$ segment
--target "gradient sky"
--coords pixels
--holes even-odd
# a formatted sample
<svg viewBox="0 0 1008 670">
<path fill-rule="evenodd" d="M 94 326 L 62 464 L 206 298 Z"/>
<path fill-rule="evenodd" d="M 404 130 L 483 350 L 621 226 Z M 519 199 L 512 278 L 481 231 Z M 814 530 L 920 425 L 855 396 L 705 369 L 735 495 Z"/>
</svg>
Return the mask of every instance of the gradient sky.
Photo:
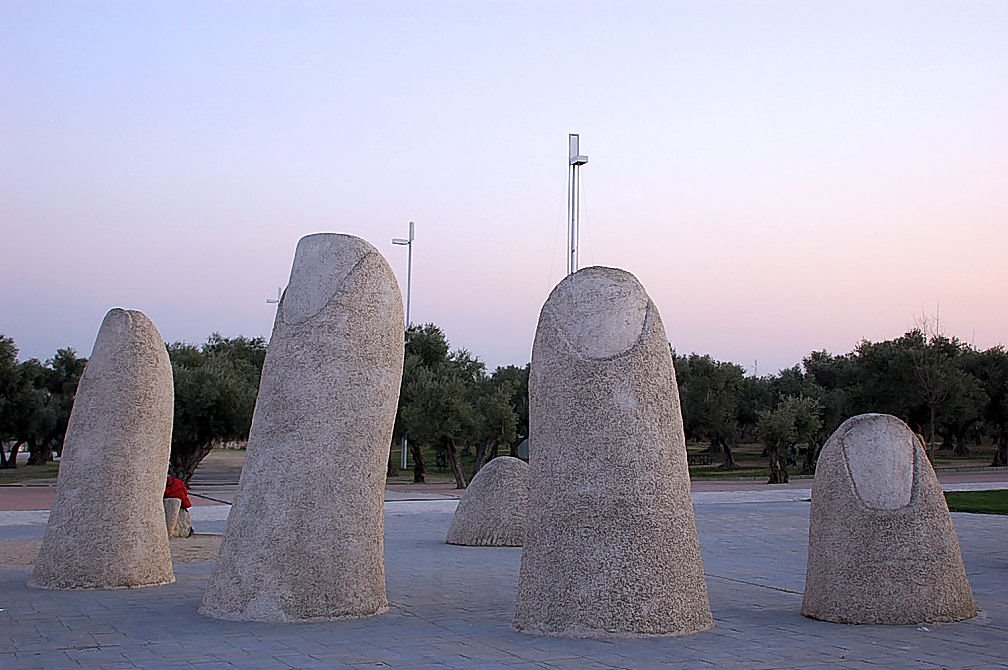
<svg viewBox="0 0 1008 670">
<path fill-rule="evenodd" d="M 939 310 L 942 329 L 984 347 L 1008 341 L 1008 38 L 1008 2 L 547 2 L 72 3 L 0 0 L 0 333 L 14 337 L 24 356 L 47 358 L 64 345 L 88 356 L 103 315 L 114 305 L 144 310 L 168 341 L 203 342 L 209 334 L 269 336 L 275 309 L 264 301 L 286 283 L 297 239 L 310 232 L 335 231 L 360 235 L 386 254 L 405 287 L 406 251 L 389 243 L 416 221 L 412 320 L 440 324 L 454 346 L 464 346 L 494 365 L 527 362 L 540 306 L 565 272 L 567 132 L 580 132 L 589 163 L 582 171 L 582 263 L 618 266 L 635 273 L 658 305 L 671 341 L 680 352 L 699 351 L 767 373 L 792 365 L 813 349 L 849 352 L 860 339 L 892 339 Z"/>
</svg>

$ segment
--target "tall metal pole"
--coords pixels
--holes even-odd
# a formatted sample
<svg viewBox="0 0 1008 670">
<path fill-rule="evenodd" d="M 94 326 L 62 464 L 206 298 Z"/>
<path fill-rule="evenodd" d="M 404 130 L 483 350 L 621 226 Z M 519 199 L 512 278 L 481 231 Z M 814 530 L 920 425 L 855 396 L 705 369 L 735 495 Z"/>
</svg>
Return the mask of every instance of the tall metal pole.
<svg viewBox="0 0 1008 670">
<path fill-rule="evenodd" d="M 570 164 L 568 178 L 568 264 L 568 275 L 573 274 L 576 270 L 575 255 L 576 251 L 577 239 L 575 227 L 574 194 L 575 166 Z"/>
<path fill-rule="evenodd" d="M 569 229 L 568 260 L 568 275 L 572 274 L 578 270 L 579 209 L 579 170 L 580 166 L 587 163 L 588 157 L 579 153 L 579 134 L 569 134 L 568 214 Z"/>
<path fill-rule="evenodd" d="M 408 256 L 407 296 L 406 301 L 406 324 L 408 329 L 411 325 L 410 313 L 411 301 L 411 281 L 412 259 L 412 246 L 414 238 L 414 221 L 409 221 Z"/>
<path fill-rule="evenodd" d="M 406 324 L 407 330 L 411 325 L 410 309 L 411 307 L 411 285 L 412 263 L 412 246 L 414 239 L 414 222 L 410 220 L 408 239 L 394 238 L 392 241 L 394 245 L 406 245 L 408 250 L 407 290 L 406 299 Z M 407 469 L 408 439 L 404 432 L 402 439 L 401 462 L 401 469 Z"/>
<path fill-rule="evenodd" d="M 409 225 L 408 262 L 407 285 L 406 316 L 406 324 L 408 329 L 411 325 L 410 309 L 411 305 L 411 286 L 412 264 L 412 246 L 414 238 L 414 222 L 410 220 Z M 401 466 L 404 471 L 407 467 L 408 439 L 404 431 L 402 438 Z"/>
</svg>

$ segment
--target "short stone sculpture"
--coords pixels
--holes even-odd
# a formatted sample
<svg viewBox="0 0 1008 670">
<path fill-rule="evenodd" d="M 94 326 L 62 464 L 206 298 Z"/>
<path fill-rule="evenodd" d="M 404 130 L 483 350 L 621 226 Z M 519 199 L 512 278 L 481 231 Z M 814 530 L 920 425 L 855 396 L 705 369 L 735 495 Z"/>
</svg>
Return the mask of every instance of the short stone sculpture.
<svg viewBox="0 0 1008 670">
<path fill-rule="evenodd" d="M 168 534 L 169 538 L 175 536 L 177 530 L 180 512 L 182 509 L 181 504 L 181 500 L 177 498 L 164 498 L 163 501 L 165 517 L 166 530 Z"/>
<path fill-rule="evenodd" d="M 465 491 L 456 509 L 446 540 L 450 544 L 476 546 L 523 546 L 528 498 L 528 464 L 518 458 L 503 456 L 491 460 L 480 470 Z"/>
<path fill-rule="evenodd" d="M 186 538 L 191 537 L 194 533 L 191 520 L 191 515 L 188 509 L 182 507 L 182 501 L 177 498 L 164 498 L 163 502 L 164 508 L 166 528 L 170 539 L 177 538 Z"/>
<path fill-rule="evenodd" d="M 553 291 L 542 309 L 534 342 L 530 378 L 530 457 L 528 521 L 520 572 L 514 627 L 521 632 L 568 637 L 627 637 L 692 634 L 713 627 L 692 506 L 679 397 L 667 338 L 657 309 L 634 276 L 617 268 L 589 267 L 566 278 Z"/>
<path fill-rule="evenodd" d="M 820 454 L 813 486 L 806 585 L 801 614 L 830 622 L 861 624 L 910 624 L 957 621 L 975 616 L 977 609 L 966 576 L 956 535 L 940 483 L 915 434 L 905 423 L 888 414 L 866 414 L 847 419 L 829 439 Z"/>
<path fill-rule="evenodd" d="M 375 615 L 387 610 L 383 547 L 383 499 L 389 446 L 397 405 L 404 355 L 403 305 L 396 278 L 383 256 L 363 239 L 341 234 L 314 234 L 299 240 L 288 286 L 280 303 L 266 356 L 247 449 L 247 457 L 217 563 L 210 577 L 200 613 L 223 619 L 267 621 L 315 621 Z"/>
<path fill-rule="evenodd" d="M 141 312 L 116 308 L 107 313 L 101 325 L 91 356 L 80 380 L 64 443 L 56 496 L 32 578 L 33 586 L 56 589 L 106 589 L 157 586 L 174 581 L 162 500 L 170 451 L 174 396 L 172 371 L 164 342 L 153 323 Z M 100 521 L 95 519 L 94 510 L 102 510 Z"/>
</svg>

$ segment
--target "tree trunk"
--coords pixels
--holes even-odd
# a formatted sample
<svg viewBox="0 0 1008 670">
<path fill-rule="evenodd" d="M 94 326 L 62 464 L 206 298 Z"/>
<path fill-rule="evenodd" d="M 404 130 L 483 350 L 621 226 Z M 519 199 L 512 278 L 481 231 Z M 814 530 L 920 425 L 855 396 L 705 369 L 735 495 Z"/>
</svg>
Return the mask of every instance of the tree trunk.
<svg viewBox="0 0 1008 670">
<path fill-rule="evenodd" d="M 476 457 L 472 473 L 472 478 L 474 478 L 481 468 L 488 462 L 497 455 L 500 439 L 499 437 L 495 437 L 477 446 Z"/>
<path fill-rule="evenodd" d="M 719 438 L 715 437 L 711 437 L 709 440 L 709 446 L 707 452 L 712 454 L 721 453 L 722 449 L 721 443 Z"/>
<path fill-rule="evenodd" d="M 29 441 L 29 449 L 30 455 L 28 461 L 28 465 L 42 465 L 51 461 L 52 449 L 50 445 L 50 440 L 44 439 L 37 442 L 33 441 Z"/>
<path fill-rule="evenodd" d="M 446 450 L 448 454 L 450 463 L 456 483 L 456 489 L 466 489 L 467 483 L 462 468 L 458 452 L 454 440 L 451 436 L 442 436 L 442 448 Z"/>
<path fill-rule="evenodd" d="M 423 455 L 419 443 L 409 443 L 409 450 L 414 461 L 413 476 L 414 474 L 413 483 L 425 483 L 426 470 Z"/>
<path fill-rule="evenodd" d="M 185 451 L 179 450 L 172 454 L 169 465 L 169 474 L 182 480 L 188 488 L 191 479 L 200 462 L 212 451 L 214 444 L 210 443 Z"/>
<path fill-rule="evenodd" d="M 3 451 L 1 447 L 0 449 L 0 469 L 16 469 L 17 465 L 17 455 L 23 442 L 15 441 L 11 448 L 9 457 L 5 459 L 3 457 Z"/>
<path fill-rule="evenodd" d="M 768 484 L 788 483 L 788 474 L 781 448 L 779 446 L 769 451 L 769 456 L 770 476 Z"/>
<path fill-rule="evenodd" d="M 802 475 L 814 475 L 815 473 L 818 453 L 818 447 L 814 442 L 810 441 L 807 445 L 802 467 Z"/>
<path fill-rule="evenodd" d="M 719 440 L 721 449 L 723 453 L 723 461 L 720 467 L 723 468 L 734 468 L 738 466 L 735 460 L 731 449 L 728 443 L 723 440 Z"/>
<path fill-rule="evenodd" d="M 930 412 L 930 442 L 928 446 L 928 454 L 929 460 L 933 460 L 931 455 L 934 451 L 935 435 L 935 426 L 936 404 L 930 402 L 929 406 Z"/>
<path fill-rule="evenodd" d="M 1008 431 L 1002 431 L 999 437 L 998 443 L 991 466 L 992 467 L 1008 466 Z"/>
<path fill-rule="evenodd" d="M 393 477 L 398 476 L 399 473 L 397 465 L 396 465 L 391 446 L 390 445 L 389 457 L 388 459 L 386 477 Z"/>
<path fill-rule="evenodd" d="M 969 457 L 970 451 L 966 437 L 966 430 L 960 430 L 955 437 L 955 446 L 953 452 L 956 457 Z"/>
</svg>

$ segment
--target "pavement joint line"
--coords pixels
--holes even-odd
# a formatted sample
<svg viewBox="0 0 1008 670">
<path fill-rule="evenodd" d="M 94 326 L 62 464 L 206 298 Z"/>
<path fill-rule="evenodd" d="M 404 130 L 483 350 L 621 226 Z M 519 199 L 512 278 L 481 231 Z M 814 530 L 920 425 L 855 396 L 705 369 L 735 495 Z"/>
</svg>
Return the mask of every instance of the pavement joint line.
<svg viewBox="0 0 1008 670">
<path fill-rule="evenodd" d="M 777 587 L 739 579 L 722 576 L 705 572 L 705 577 L 727 581 L 766 589 L 795 595 L 804 595 L 804 591 L 797 591 L 781 587 Z"/>
</svg>

